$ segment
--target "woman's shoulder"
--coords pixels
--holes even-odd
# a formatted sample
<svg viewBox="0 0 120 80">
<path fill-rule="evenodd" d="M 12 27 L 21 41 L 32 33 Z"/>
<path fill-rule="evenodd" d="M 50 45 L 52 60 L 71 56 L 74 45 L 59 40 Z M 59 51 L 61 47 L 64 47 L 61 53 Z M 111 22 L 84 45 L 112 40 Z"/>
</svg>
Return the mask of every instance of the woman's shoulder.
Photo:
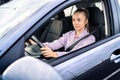
<svg viewBox="0 0 120 80">
<path fill-rule="evenodd" d="M 63 35 L 69 35 L 74 34 L 74 32 L 76 31 L 72 30 L 67 32 Z"/>
<path fill-rule="evenodd" d="M 94 35 L 90 35 L 88 38 L 92 40 L 95 40 L 96 42 L 96 39 Z"/>
</svg>

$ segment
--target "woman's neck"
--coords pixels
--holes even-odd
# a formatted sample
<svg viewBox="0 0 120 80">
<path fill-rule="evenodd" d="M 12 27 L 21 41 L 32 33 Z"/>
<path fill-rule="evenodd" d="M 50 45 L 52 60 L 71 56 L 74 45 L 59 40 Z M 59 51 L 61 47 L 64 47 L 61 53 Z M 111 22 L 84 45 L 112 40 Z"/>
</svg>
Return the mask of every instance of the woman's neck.
<svg viewBox="0 0 120 80">
<path fill-rule="evenodd" d="M 75 31 L 75 38 L 76 38 L 83 32 L 84 32 L 85 29 L 81 29 L 83 30 Z"/>
</svg>

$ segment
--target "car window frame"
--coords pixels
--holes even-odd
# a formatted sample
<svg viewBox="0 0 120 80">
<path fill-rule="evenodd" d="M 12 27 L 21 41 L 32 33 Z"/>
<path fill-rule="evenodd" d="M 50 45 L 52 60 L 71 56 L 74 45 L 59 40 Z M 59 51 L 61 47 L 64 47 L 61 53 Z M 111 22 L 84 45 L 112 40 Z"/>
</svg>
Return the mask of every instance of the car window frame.
<svg viewBox="0 0 120 80">
<path fill-rule="evenodd" d="M 120 11 L 120 0 L 116 0 L 115 2 L 117 11 L 118 19 L 119 25 L 120 23 L 120 13 L 119 15 Z M 119 28 L 119 33 L 120 31 L 120 26 Z"/>
<path fill-rule="evenodd" d="M 72 52 L 69 54 L 64 55 L 55 59 L 52 59 L 47 62 L 53 66 L 57 65 L 63 62 L 75 57 L 76 56 L 80 54 L 78 54 L 74 55 L 74 53 L 80 52 L 81 54 L 84 53 L 84 52 L 94 48 L 94 47 L 98 46 L 103 43 L 105 43 L 104 39 L 103 41 L 100 41 L 100 43 L 98 42 L 95 43 L 82 48 Z M 39 26 L 37 25 L 42 26 L 46 20 L 47 23 L 53 16 L 54 15 L 58 13 L 58 10 L 61 11 L 65 9 L 67 7 L 69 7 L 78 3 L 77 0 L 76 2 L 68 4 L 67 2 L 68 5 L 64 4 L 62 4 L 59 6 L 57 6 L 57 9 L 51 11 L 49 15 L 47 15 L 45 16 L 47 17 L 45 21 L 44 19 L 41 23 L 41 21 L 37 23 L 36 27 L 37 26 Z M 26 36 L 27 40 L 28 38 L 27 39 L 28 35 L 28 33 Z M 31 34 L 31 33 L 30 31 L 29 38 Z M 33 30 L 33 29 L 34 28 L 30 29 Z M 35 26 L 34 25 L 34 27 L 35 27 Z M 35 30 L 34 29 L 34 31 L 35 31 Z"/>
<path fill-rule="evenodd" d="M 119 25 L 118 18 L 116 5 L 115 5 L 117 0 L 104 1 L 105 0 L 103 0 L 105 4 L 107 5 L 106 8 L 108 9 L 106 13 L 107 13 L 109 21 L 109 25 L 110 23 L 109 27 L 110 25 L 112 29 L 111 28 L 112 35 L 118 34 L 119 32 Z M 113 14 L 114 14 L 114 15 L 113 16 Z"/>
<path fill-rule="evenodd" d="M 74 58 L 75 56 L 77 56 L 83 53 L 84 54 L 84 52 L 89 51 L 90 49 L 93 49 L 98 46 L 105 43 L 104 43 L 113 39 L 120 35 L 119 34 L 117 36 L 116 33 L 112 32 L 112 33 L 114 33 L 114 35 L 112 35 L 111 33 L 109 33 L 109 36 L 107 36 L 107 38 L 104 39 L 97 42 L 96 42 L 90 45 L 88 45 L 89 46 L 83 47 L 84 48 L 79 49 L 68 54 L 62 56 L 56 59 L 52 59 L 52 60 L 48 61 L 52 66 L 55 66 L 61 63 L 63 63 L 65 61 L 69 60 L 70 59 Z M 105 10 L 103 10 L 105 13 L 104 14 L 107 15 L 107 16 L 103 16 L 106 17 L 107 20 L 108 20 L 108 17 L 107 17 L 109 14 L 106 13 Z M 105 24 L 108 24 L 106 26 L 108 26 L 109 25 L 109 23 L 107 23 L 108 21 L 105 22 Z M 103 8 L 106 9 L 106 7 Z M 77 52 L 80 52 L 77 54 Z M 81 53 L 79 54 L 79 53 Z M 103 2 L 104 3 L 104 2 Z M 105 5 L 105 4 L 104 5 Z M 110 28 L 111 28 L 111 27 Z"/>
</svg>

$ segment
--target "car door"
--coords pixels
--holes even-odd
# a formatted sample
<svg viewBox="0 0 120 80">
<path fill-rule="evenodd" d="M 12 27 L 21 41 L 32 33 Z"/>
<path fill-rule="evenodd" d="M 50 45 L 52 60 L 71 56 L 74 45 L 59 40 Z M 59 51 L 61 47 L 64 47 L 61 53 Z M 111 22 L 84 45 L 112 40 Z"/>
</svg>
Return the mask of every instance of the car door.
<svg viewBox="0 0 120 80">
<path fill-rule="evenodd" d="M 63 76 L 64 76 L 65 79 L 69 79 L 73 78 L 80 80 L 78 79 L 82 80 L 86 80 L 90 78 L 91 79 L 100 80 L 107 77 L 109 75 L 119 70 L 120 66 L 119 58 L 119 54 L 116 55 L 116 53 L 118 53 L 120 46 L 116 44 L 119 44 L 120 43 L 119 38 L 120 40 L 120 34 L 111 38 L 108 39 L 111 41 L 105 40 L 104 40 L 98 43 L 99 46 L 98 47 L 95 43 L 96 47 L 94 48 L 89 50 L 90 47 L 87 48 L 89 49 L 83 49 L 79 51 L 74 52 L 70 55 L 65 56 L 63 61 L 63 59 L 56 60 L 57 63 L 59 62 L 59 64 L 57 64 L 53 63 L 52 65 L 56 65 L 54 66 L 57 71 Z M 73 55 L 74 53 L 75 54 L 74 56 L 76 57 L 73 57 Z M 65 59 L 69 59 L 67 60 L 65 62 Z M 60 63 L 60 60 L 61 60 L 62 63 Z M 76 76 L 79 76 L 77 79 Z M 116 58 L 114 57 L 115 55 L 116 57 Z M 81 55 L 79 54 L 82 53 Z M 72 55 L 72 59 L 71 57 Z"/>
<path fill-rule="evenodd" d="M 102 2 L 104 6 L 104 12 L 105 22 L 105 26 L 109 27 L 110 31 L 107 32 L 111 34 L 110 35 L 104 39 L 97 42 L 96 43 L 81 49 L 73 52 L 60 58 L 56 59 L 56 61 L 55 62 L 51 62 L 51 66 L 52 64 L 56 70 L 66 79 L 82 80 L 86 80 L 90 79 L 93 80 L 98 80 L 105 79 L 103 80 L 111 79 L 113 80 L 113 77 L 116 80 L 118 80 L 120 77 L 119 78 L 120 68 L 120 53 L 119 55 L 120 47 L 120 42 L 119 25 L 120 27 L 118 20 L 119 22 L 117 10 L 115 5 L 115 0 L 110 0 L 112 1 L 107 0 L 109 1 L 102 1 Z M 114 15 L 113 13 L 114 10 Z"/>
<path fill-rule="evenodd" d="M 117 56 L 117 57 L 120 55 L 116 55 L 116 52 L 118 52 L 120 47 L 120 46 L 116 44 L 118 44 L 120 43 L 119 38 L 120 35 L 118 31 L 118 25 L 114 22 L 117 21 L 117 18 L 113 17 L 111 19 L 111 14 L 113 14 L 111 8 L 111 4 L 108 6 L 109 0 L 108 1 L 101 1 L 101 4 L 102 2 L 104 6 L 103 11 L 104 9 L 105 25 L 108 30 L 105 31 L 109 34 L 111 35 L 107 35 L 107 37 L 93 44 L 83 48 L 70 53 L 70 54 L 65 55 L 53 60 L 48 61 L 48 63 L 52 65 L 61 75 L 65 80 L 70 79 L 83 79 L 83 80 L 87 78 L 87 79 L 91 78 L 92 79 L 101 79 L 106 78 L 110 74 L 115 71 L 118 71 L 119 65 L 119 60 L 117 63 L 115 58 L 114 60 L 113 57 L 113 56 Z M 64 3 L 58 6 L 52 10 L 51 11 L 49 14 L 44 17 L 43 21 L 40 21 L 40 24 L 44 23 L 44 21 L 47 21 L 45 20 L 50 18 L 50 17 L 58 12 L 63 9 L 77 2 L 78 2 L 80 1 L 75 1 L 70 0 L 72 1 L 67 1 Z M 32 29 L 31 30 L 29 35 L 29 33 L 25 36 L 27 37 L 32 34 L 32 30 L 33 32 L 36 30 L 33 30 L 41 25 L 37 25 Z M 95 71 L 99 71 L 98 72 L 102 71 L 104 72 L 98 73 L 102 76 L 97 76 L 97 75 Z M 106 74 L 103 70 L 102 70 L 104 66 L 106 69 Z M 113 66 L 111 70 L 111 68 L 108 69 L 107 67 L 112 65 Z M 85 2 L 80 2 L 80 3 L 84 5 Z M 110 9 L 111 11 L 109 14 L 108 10 Z M 89 75 L 93 73 L 93 77 L 92 75 Z M 115 11 L 116 13 L 116 10 Z"/>
<path fill-rule="evenodd" d="M 97 50 L 98 51 L 94 51 L 93 54 L 88 57 L 85 58 L 91 58 L 91 56 L 95 55 L 92 59 L 88 59 L 87 63 L 93 59 L 94 60 L 87 65 L 83 67 L 89 66 L 95 62 L 98 61 L 98 65 L 95 66 L 78 77 L 74 79 L 77 80 L 75 79 L 80 80 L 85 80 L 89 79 L 93 80 L 91 79 L 100 80 L 109 80 L 107 79 L 114 80 L 119 80 L 120 76 L 119 78 L 120 74 L 119 76 L 120 70 L 120 53 L 119 55 L 120 48 L 119 50 L 120 46 L 118 44 L 120 43 L 119 38 L 120 40 L 120 34 L 117 35 L 110 38 L 112 39 L 109 38 L 110 41 L 105 42 L 105 43 L 93 49 L 93 50 Z M 89 51 L 88 55 L 90 53 Z M 83 63 L 86 64 L 86 62 Z M 82 63 L 81 65 L 83 65 Z M 100 49 L 97 49 L 98 48 Z"/>
</svg>

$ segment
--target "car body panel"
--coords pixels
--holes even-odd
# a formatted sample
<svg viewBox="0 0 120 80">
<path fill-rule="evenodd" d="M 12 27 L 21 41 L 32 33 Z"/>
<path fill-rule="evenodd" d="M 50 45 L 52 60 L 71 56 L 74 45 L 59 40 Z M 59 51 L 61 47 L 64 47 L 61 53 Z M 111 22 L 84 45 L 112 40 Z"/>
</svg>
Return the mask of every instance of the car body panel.
<svg viewBox="0 0 120 80">
<path fill-rule="evenodd" d="M 120 49 L 120 45 L 116 45 L 119 44 L 120 44 L 120 34 L 116 37 L 118 38 L 111 39 L 113 40 L 108 41 L 103 44 L 102 44 L 99 46 L 85 52 L 83 53 L 85 54 L 80 54 L 80 55 L 73 58 L 60 64 L 60 65 L 55 66 L 55 69 L 60 72 L 62 76 L 63 75 L 65 79 L 69 79 L 71 77 L 67 77 L 71 75 L 68 74 L 73 74 L 74 76 L 74 77 L 79 75 L 85 72 L 91 68 L 97 65 L 110 58 L 111 54 L 117 49 Z M 69 73 L 67 74 L 65 76 L 65 73 Z M 77 66 L 79 67 L 76 67 Z"/>
<path fill-rule="evenodd" d="M 99 80 L 119 80 L 120 78 L 120 73 L 119 75 L 120 71 L 120 67 L 119 69 L 120 65 L 120 63 L 117 64 L 111 61 L 110 60 L 109 58 L 108 60 L 104 61 L 100 64 L 99 64 L 96 66 L 92 68 L 78 77 L 77 77 L 72 80 L 88 80 L 86 79 L 94 80 L 92 79 Z"/>
</svg>

